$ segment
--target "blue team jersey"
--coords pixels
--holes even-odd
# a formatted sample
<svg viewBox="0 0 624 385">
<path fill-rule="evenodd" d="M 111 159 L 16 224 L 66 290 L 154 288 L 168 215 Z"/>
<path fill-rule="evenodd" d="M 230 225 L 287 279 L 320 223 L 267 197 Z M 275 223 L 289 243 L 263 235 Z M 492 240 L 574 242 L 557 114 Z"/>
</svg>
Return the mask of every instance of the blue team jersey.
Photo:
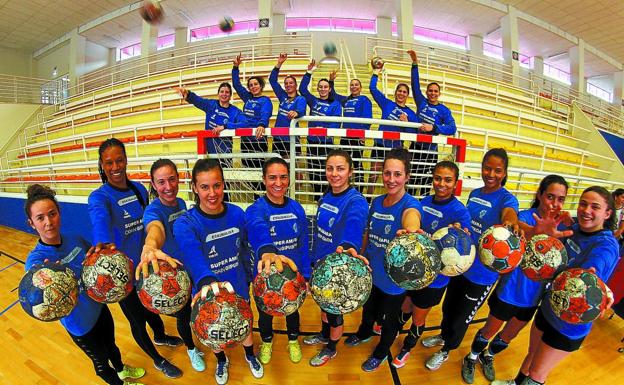
<svg viewBox="0 0 624 385">
<path fill-rule="evenodd" d="M 450 110 L 442 103 L 435 104 L 430 104 L 427 98 L 422 93 L 420 88 L 418 66 L 414 65 L 413 64 L 411 72 L 411 80 L 414 97 L 416 103 L 418 116 L 423 123 L 430 123 L 433 127 L 433 131 L 426 134 L 431 135 L 440 135 L 438 134 L 453 136 L 456 132 L 456 125 L 454 119 Z"/>
<path fill-rule="evenodd" d="M 421 200 L 422 207 L 421 228 L 427 235 L 431 237 L 433 233 L 442 228 L 454 223 L 460 223 L 461 227 L 470 229 L 470 215 L 466 207 L 454 196 L 444 201 L 434 201 L 434 195 L 428 195 Z M 442 288 L 448 285 L 450 278 L 439 273 L 437 277 L 428 287 L 435 288 Z"/>
<path fill-rule="evenodd" d="M 306 73 L 303 77 L 299 87 L 299 92 L 305 99 L 310 109 L 310 116 L 342 116 L 342 108 L 338 100 L 328 99 L 325 100 L 318 98 L 311 94 L 308 88 L 312 76 L 310 73 Z M 340 128 L 340 122 L 334 122 L 330 123 L 309 121 L 308 123 L 308 127 L 315 127 L 336 128 Z M 330 137 L 308 136 L 308 143 L 330 143 L 333 139 Z"/>
<path fill-rule="evenodd" d="M 524 274 L 520 268 L 516 268 L 509 273 L 503 276 L 497 286 L 496 291 L 498 298 L 504 302 L 517 306 L 527 308 L 537 306 L 542 298 L 546 284 L 546 282 L 539 282 L 531 280 Z M 518 215 L 519 221 L 523 222 L 534 227 L 536 222 L 532 215 L 537 213 L 536 207 L 531 209 L 520 211 Z"/>
<path fill-rule="evenodd" d="M 236 293 L 249 301 L 249 286 L 252 261 L 247 245 L 246 230 L 243 210 L 237 206 L 224 202 L 224 211 L 217 215 L 212 215 L 202 212 L 196 205 L 178 218 L 173 225 L 173 234 L 180 251 L 181 260 L 190 276 L 193 283 L 193 296 L 200 288 L 199 283 L 203 280 L 223 282 L 227 281 L 231 283 Z"/>
<path fill-rule="evenodd" d="M 366 118 L 372 118 L 372 104 L 370 100 L 367 96 L 361 94 L 355 97 L 351 95 L 347 96 L 341 95 L 335 92 L 333 81 L 331 83 L 331 96 L 340 103 L 343 108 L 343 117 Z M 358 123 L 343 123 L 342 128 L 357 129 L 370 130 L 370 124 Z"/>
<path fill-rule="evenodd" d="M 117 249 L 125 253 L 133 262 L 136 267 L 139 262 L 145 236 L 144 232 L 143 215 L 144 209 L 133 189 L 118 189 L 106 183 L 91 193 L 88 199 L 88 210 L 93 230 L 93 243 L 114 243 Z M 145 203 L 149 202 L 147 191 L 140 183 L 129 181 L 136 187 Z"/>
<path fill-rule="evenodd" d="M 388 275 L 384 267 L 385 253 L 386 248 L 390 241 L 395 238 L 397 231 L 402 228 L 402 221 L 403 213 L 408 209 L 412 208 L 417 210 L 422 214 L 422 208 L 418 200 L 406 192 L 403 197 L 393 205 L 385 208 L 383 204 L 386 194 L 376 197 L 372 202 L 369 213 L 368 224 L 368 242 L 364 255 L 369 261 L 370 266 L 372 270 L 373 284 L 385 293 L 392 295 L 402 294 L 406 291 L 393 282 Z"/>
<path fill-rule="evenodd" d="M 186 203 L 180 198 L 176 198 L 176 206 L 167 206 L 162 203 L 160 199 L 156 199 L 148 205 L 144 212 L 143 221 L 146 231 L 149 224 L 153 221 L 157 221 L 161 222 L 165 230 L 165 241 L 161 248 L 163 252 L 174 258 L 179 259 L 179 248 L 173 237 L 173 225 L 176 219 L 186 212 Z"/>
<path fill-rule="evenodd" d="M 246 119 L 241 110 L 235 106 L 231 104 L 227 107 L 221 106 L 218 100 L 208 99 L 202 98 L 192 92 L 188 92 L 186 100 L 198 108 L 205 112 L 206 116 L 205 123 L 205 130 L 211 130 L 218 126 L 222 126 L 226 129 L 233 129 L 246 127 Z M 209 153 L 226 153 L 231 152 L 232 145 L 231 138 L 207 138 L 207 148 Z"/>
<path fill-rule="evenodd" d="M 60 245 L 51 245 L 45 244 L 40 240 L 35 247 L 29 254 L 25 263 L 25 269 L 28 270 L 34 265 L 43 263 L 46 259 L 52 263 L 59 262 L 72 270 L 76 278 L 80 280 L 82 272 L 82 264 L 85 258 L 85 254 L 91 246 L 80 235 L 70 234 L 62 234 L 62 241 Z M 69 315 L 60 319 L 61 323 L 69 333 L 75 336 L 82 336 L 89 332 L 94 326 L 100 315 L 103 305 L 92 300 L 84 290 L 80 290 L 76 307 L 72 311 Z"/>
<path fill-rule="evenodd" d="M 246 118 L 246 127 L 255 128 L 260 126 L 264 127 L 268 127 L 270 118 L 272 114 L 273 105 L 269 97 L 265 96 L 254 97 L 240 82 L 239 69 L 235 66 L 232 70 L 232 80 L 234 88 L 239 96 L 244 102 L 243 112 Z M 249 138 L 256 141 L 255 136 Z"/>
<path fill-rule="evenodd" d="M 595 268 L 597 276 L 606 283 L 614 270 L 619 260 L 619 246 L 617 241 L 613 235 L 612 231 L 604 229 L 593 233 L 586 233 L 580 231 L 578 224 L 574 224 L 572 228 L 574 234 L 563 241 L 567 251 L 569 260 L 568 267 L 579 267 L 587 269 L 591 267 Z M 578 339 L 588 335 L 593 324 L 593 322 L 585 324 L 571 324 L 564 321 L 555 315 L 550 305 L 550 300 L 545 300 L 541 302 L 540 308 L 544 317 L 550 325 L 562 334 L 571 339 Z"/>
<path fill-rule="evenodd" d="M 304 97 L 300 95 L 295 96 L 294 98 L 290 98 L 286 92 L 278 82 L 279 68 L 274 68 L 270 74 L 269 81 L 279 102 L 279 109 L 275 123 L 275 127 L 290 127 L 291 120 L 287 116 L 290 111 L 297 111 L 297 118 L 304 116 L 306 112 L 306 101 Z M 284 141 L 289 141 L 290 137 L 288 136 L 279 136 L 278 138 Z M 298 127 L 298 122 L 295 126 Z"/>
<path fill-rule="evenodd" d="M 378 77 L 377 75 L 372 75 L 369 87 L 371 94 L 376 102 L 382 110 L 381 119 L 385 119 L 399 121 L 401 115 L 406 114 L 409 122 L 420 122 L 420 120 L 413 110 L 406 106 L 402 107 L 395 102 L 387 98 L 377 87 Z M 387 131 L 413 133 L 417 133 L 417 129 L 415 128 L 400 127 L 388 125 L 379 125 L 379 131 Z M 395 140 L 388 140 L 376 139 L 374 145 L 392 148 L 401 146 L 401 141 Z"/>
<path fill-rule="evenodd" d="M 467 206 L 471 219 L 471 235 L 475 246 L 478 246 L 479 239 L 484 231 L 493 225 L 502 223 L 502 210 L 508 207 L 514 209 L 517 213 L 519 205 L 517 198 L 502 186 L 501 188 L 491 193 L 483 193 L 482 188 L 474 189 L 469 196 Z M 483 285 L 491 285 L 495 283 L 499 276 L 499 274 L 488 269 L 482 264 L 478 255 L 473 264 L 469 270 L 464 273 L 464 277 L 476 284 Z"/>
<path fill-rule="evenodd" d="M 311 273 L 309 252 L 307 219 L 303 207 L 295 200 L 286 197 L 283 206 L 271 202 L 266 196 L 258 199 L 246 209 L 245 216 L 247 226 L 249 242 L 251 249 L 255 256 L 255 260 L 259 261 L 263 253 L 274 253 L 286 256 L 294 261 L 302 275 L 308 280 Z M 257 272 L 254 270 L 254 277 Z"/>
<path fill-rule="evenodd" d="M 353 187 L 349 187 L 348 189 L 338 194 L 329 191 L 323 195 L 319 202 L 319 205 L 316 216 L 316 227 L 314 237 L 314 251 L 312 255 L 312 263 L 316 263 L 320 259 L 329 254 L 334 252 L 338 246 L 342 246 L 345 250 L 352 247 L 359 253 L 362 245 L 362 238 L 366 225 L 368 210 L 368 204 L 362 194 Z"/>
</svg>

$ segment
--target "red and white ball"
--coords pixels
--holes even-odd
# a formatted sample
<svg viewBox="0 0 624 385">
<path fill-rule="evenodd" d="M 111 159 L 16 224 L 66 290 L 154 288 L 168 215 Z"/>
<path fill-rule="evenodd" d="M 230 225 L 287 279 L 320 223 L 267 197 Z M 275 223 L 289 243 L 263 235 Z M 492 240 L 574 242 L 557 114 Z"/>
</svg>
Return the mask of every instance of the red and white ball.
<svg viewBox="0 0 624 385">
<path fill-rule="evenodd" d="M 107 249 L 103 249 L 96 253 L 93 253 L 83 261 L 82 282 L 89 297 L 98 302 L 103 303 L 113 303 L 118 302 L 125 298 L 133 289 L 133 279 L 134 263 L 124 253 L 118 250 Z"/>
<path fill-rule="evenodd" d="M 551 236 L 544 234 L 540 234 L 532 237 L 528 244 L 520 266 L 525 275 L 530 279 L 536 281 L 540 281 L 553 279 L 557 272 L 561 270 L 567 263 L 568 259 L 567 252 L 561 241 Z"/>
<path fill-rule="evenodd" d="M 479 257 L 484 266 L 493 271 L 502 274 L 510 272 L 520 264 L 526 247 L 524 239 L 517 236 L 510 231 L 510 229 L 502 225 L 494 225 L 486 230 L 480 238 L 478 247 Z"/>
<path fill-rule="evenodd" d="M 159 1 L 149 0 L 145 0 L 139 11 L 140 16 L 149 24 L 157 24 L 161 22 L 164 17 L 164 11 Z"/>
<path fill-rule="evenodd" d="M 149 266 L 149 274 L 147 278 L 141 276 L 137 285 L 138 296 L 144 306 L 149 310 L 157 314 L 173 315 L 182 309 L 190 299 L 192 285 L 188 274 L 181 266 L 174 268 L 167 262 L 162 260 L 158 260 L 159 268 L 159 274 L 154 273 L 151 263 Z"/>
</svg>

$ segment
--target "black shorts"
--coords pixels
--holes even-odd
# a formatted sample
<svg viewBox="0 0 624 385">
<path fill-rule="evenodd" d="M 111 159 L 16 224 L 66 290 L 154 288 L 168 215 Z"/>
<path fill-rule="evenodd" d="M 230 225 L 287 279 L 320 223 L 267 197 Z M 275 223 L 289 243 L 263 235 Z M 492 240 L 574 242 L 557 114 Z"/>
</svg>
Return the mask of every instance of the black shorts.
<svg viewBox="0 0 624 385">
<path fill-rule="evenodd" d="M 529 322 L 535 314 L 539 306 L 527 307 L 522 307 L 507 303 L 500 299 L 495 291 L 489 296 L 488 303 L 490 310 L 490 314 L 502 321 L 508 321 L 514 317 L 520 321 Z"/>
<path fill-rule="evenodd" d="M 543 332 L 542 341 L 551 347 L 562 351 L 571 352 L 575 351 L 579 349 L 585 337 L 582 337 L 578 339 L 572 339 L 562 334 L 549 324 L 542 314 L 541 308 L 536 314 L 534 322 L 537 329 Z"/>
<path fill-rule="evenodd" d="M 406 293 L 412 301 L 413 305 L 421 309 L 428 309 L 439 304 L 441 301 L 443 296 L 446 289 L 446 286 L 441 288 L 434 288 L 428 287 L 418 290 L 411 290 Z"/>
</svg>

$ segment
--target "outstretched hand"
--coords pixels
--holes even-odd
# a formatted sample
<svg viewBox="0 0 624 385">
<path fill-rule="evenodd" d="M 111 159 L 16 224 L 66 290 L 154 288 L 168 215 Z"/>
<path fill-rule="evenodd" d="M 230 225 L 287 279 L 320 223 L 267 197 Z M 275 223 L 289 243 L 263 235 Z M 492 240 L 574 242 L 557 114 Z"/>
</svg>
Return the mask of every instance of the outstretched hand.
<svg viewBox="0 0 624 385">
<path fill-rule="evenodd" d="M 199 297 L 197 296 L 194 297 L 191 303 L 193 307 L 197 299 L 205 299 L 210 289 L 216 297 L 220 293 L 220 289 L 225 289 L 228 293 L 233 294 L 235 293 L 234 289 L 230 282 L 226 281 L 221 282 L 213 282 L 208 285 L 204 285 L 200 290 Z"/>
<path fill-rule="evenodd" d="M 139 281 L 141 273 L 145 279 L 149 276 L 149 264 L 151 264 L 154 273 L 159 274 L 160 269 L 159 267 L 158 260 L 163 260 L 168 263 L 174 268 L 178 268 L 176 267 L 183 264 L 177 259 L 171 257 L 159 249 L 157 249 L 144 245 L 143 250 L 141 255 L 141 259 L 135 271 L 135 279 Z"/>
<path fill-rule="evenodd" d="M 334 81 L 337 77 L 337 70 L 334 70 L 329 73 L 329 79 L 330 81 Z"/>
<path fill-rule="evenodd" d="M 558 229 L 559 224 L 563 222 L 571 223 L 572 220 L 567 212 L 563 212 L 555 213 L 548 212 L 541 218 L 534 212 L 533 217 L 535 220 L 535 225 L 533 228 L 533 234 L 546 234 L 557 238 L 561 238 L 568 237 L 573 235 L 573 230 L 564 230 L 562 231 Z"/>
<path fill-rule="evenodd" d="M 234 58 L 233 62 L 233 66 L 235 67 L 239 67 L 243 60 L 242 59 L 242 53 L 240 53 Z"/>
<path fill-rule="evenodd" d="M 287 54 L 285 53 L 280 53 L 279 57 L 278 58 L 277 63 L 278 69 L 287 59 Z"/>
<path fill-rule="evenodd" d="M 315 59 L 312 59 L 308 65 L 307 68 L 308 71 L 312 71 L 316 66 L 316 62 Z"/>
<path fill-rule="evenodd" d="M 174 90 L 179 94 L 182 99 L 186 100 L 186 99 L 188 96 L 189 91 L 186 88 L 182 87 L 173 87 L 173 91 Z"/>
<path fill-rule="evenodd" d="M 261 259 L 258 263 L 258 272 L 263 270 L 267 275 L 270 271 L 271 264 L 275 264 L 277 271 L 282 272 L 284 264 L 287 264 L 294 272 L 298 271 L 298 268 L 293 260 L 283 255 L 279 255 L 274 253 L 264 253 Z"/>
<path fill-rule="evenodd" d="M 359 259 L 364 262 L 367 267 L 369 271 L 372 271 L 371 267 L 370 267 L 368 259 L 367 259 L 361 255 L 360 256 L 354 248 L 349 248 L 345 251 L 342 246 L 338 246 L 336 250 L 336 253 L 346 253 L 350 255 L 355 258 Z"/>
<path fill-rule="evenodd" d="M 409 55 L 411 59 L 413 64 L 418 64 L 418 60 L 416 52 L 413 50 L 408 50 L 407 52 Z"/>
<path fill-rule="evenodd" d="M 102 249 L 106 249 L 115 250 L 116 248 L 115 244 L 113 243 L 104 243 L 100 242 L 95 245 L 96 246 L 91 246 L 87 252 L 86 253 L 85 257 L 89 257 L 92 254 L 101 251 Z"/>
</svg>

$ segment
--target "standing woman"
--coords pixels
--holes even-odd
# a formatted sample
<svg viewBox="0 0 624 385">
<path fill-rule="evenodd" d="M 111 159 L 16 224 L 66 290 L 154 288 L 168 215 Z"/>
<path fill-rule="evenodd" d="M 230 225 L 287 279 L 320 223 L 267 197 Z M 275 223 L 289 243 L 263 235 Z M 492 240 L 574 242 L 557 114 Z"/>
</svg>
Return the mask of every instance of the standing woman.
<svg viewBox="0 0 624 385">
<path fill-rule="evenodd" d="M 112 385 L 143 385 L 137 382 L 123 381 L 128 378 L 133 379 L 142 377 L 145 373 L 145 369 L 129 367 L 123 364 L 119 349 L 115 343 L 113 318 L 106 304 L 96 303 L 81 289 L 76 306 L 71 313 L 60 320 L 70 337 L 92 362 L 96 373 L 105 383 Z M 40 238 L 36 246 L 29 254 L 25 263 L 26 270 L 46 261 L 61 264 L 71 269 L 76 277 L 80 277 L 82 273 L 82 264 L 86 256 L 94 250 L 80 235 L 60 233 L 61 227 L 60 207 L 55 197 L 55 192 L 48 187 L 36 184 L 28 187 L 25 210 L 29 225 L 38 233 Z M 104 245 L 98 244 L 94 249 L 99 250 Z"/>
<path fill-rule="evenodd" d="M 421 229 L 429 236 L 444 227 L 453 226 L 463 229 L 470 228 L 470 215 L 467 209 L 454 195 L 459 175 L 459 167 L 453 162 L 447 160 L 437 163 L 433 171 L 433 185 L 434 195 L 428 195 L 422 199 L 422 222 Z M 412 324 L 403 342 L 401 350 L 393 360 L 392 365 L 397 368 L 404 367 L 411 351 L 424 331 L 426 318 L 432 307 L 440 303 L 451 278 L 440 273 L 435 280 L 427 287 L 420 290 L 408 291 L 403 306 L 401 320 L 402 324 L 412 317 Z"/>
<path fill-rule="evenodd" d="M 387 358 L 389 351 L 401 327 L 399 320 L 406 291 L 394 283 L 384 268 L 385 252 L 386 248 L 399 231 L 415 232 L 420 229 L 422 208 L 418 200 L 406 192 L 406 184 L 409 179 L 409 171 L 410 165 L 409 152 L 405 149 L 396 148 L 389 151 L 384 159 L 382 176 L 386 193 L 373 199 L 368 216 L 369 220 L 367 231 L 365 237 L 365 248 L 364 257 L 368 259 L 372 268 L 373 284 L 371 293 L 363 308 L 361 323 L 357 332 L 346 339 L 345 344 L 349 346 L 356 346 L 370 340 L 373 334 L 373 325 L 376 319 L 382 319 L 380 340 L 373 352 L 361 366 L 364 371 L 368 372 L 376 370 Z"/>
<path fill-rule="evenodd" d="M 238 206 L 224 202 L 224 190 L 225 182 L 221 165 L 216 159 L 199 159 L 192 170 L 192 188 L 195 195 L 195 206 L 179 217 L 174 223 L 173 234 L 180 250 L 180 256 L 193 282 L 193 295 L 199 292 L 204 299 L 209 289 L 218 294 L 219 288 L 237 294 L 249 302 L 249 285 L 251 278 L 252 261 L 247 245 L 244 211 Z M 252 333 L 242 342 L 245 352 L 245 357 L 254 378 L 263 378 L 263 366 L 254 355 L 253 346 L 253 334 Z M 224 351 L 214 351 L 217 361 L 215 377 L 217 384 L 226 384 L 229 377 L 228 371 L 229 363 Z"/>
<path fill-rule="evenodd" d="M 126 173 L 127 157 L 123 143 L 116 138 L 104 140 L 99 148 L 99 171 L 103 185 L 91 193 L 88 199 L 88 210 L 93 229 L 93 240 L 97 243 L 113 243 L 131 259 L 136 267 L 139 262 L 144 240 L 143 214 L 148 200 L 147 190 L 140 184 L 129 180 Z M 152 328 L 156 345 L 180 346 L 182 342 L 181 338 L 166 335 L 163 322 L 159 316 L 149 311 L 142 305 L 134 288 L 130 294 L 119 303 L 120 307 L 130 324 L 132 334 L 139 347 L 154 360 L 154 366 L 168 377 L 175 378 L 182 376 L 181 370 L 161 356 L 155 348 L 146 330 L 146 322 Z"/>
<path fill-rule="evenodd" d="M 471 345 L 471 352 L 470 357 L 478 357 L 487 380 L 494 381 L 495 377 L 494 360 L 494 355 L 503 351 L 533 317 L 544 294 L 546 282 L 537 282 L 529 279 L 519 267 L 509 273 L 502 276 L 495 289 L 488 299 L 489 314 L 485 324 L 476 334 Z M 521 227 L 525 229 L 527 235 L 536 223 L 534 216 L 541 218 L 552 216 L 560 216 L 567 195 L 568 185 L 564 178 L 558 175 L 547 175 L 540 183 L 534 200 L 530 209 L 521 211 L 518 215 Z M 496 334 L 501 328 L 501 332 Z"/>
<path fill-rule="evenodd" d="M 287 59 L 287 53 L 281 53 L 275 67 L 270 74 L 269 81 L 279 102 L 279 109 L 274 127 L 290 127 L 291 120 L 304 116 L 306 111 L 306 102 L 304 97 L 299 95 L 297 91 L 297 81 L 294 76 L 290 75 L 284 78 L 284 88 L 282 88 L 278 81 L 279 72 L 282 65 Z M 273 136 L 273 145 L 282 158 L 290 158 L 290 136 L 281 136 L 277 137 Z"/>
<path fill-rule="evenodd" d="M 246 126 L 246 120 L 240 109 L 230 103 L 232 92 L 232 88 L 229 83 L 225 82 L 219 85 L 218 92 L 218 99 L 206 99 L 199 96 L 183 87 L 174 87 L 174 90 L 178 92 L 183 99 L 205 112 L 206 116 L 205 125 L 205 130 L 209 131 L 218 136 L 223 130 L 241 128 Z M 207 142 L 208 153 L 215 154 L 232 153 L 232 141 L 230 137 L 225 138 L 209 138 Z"/>
<path fill-rule="evenodd" d="M 415 112 L 406 105 L 410 90 L 408 85 L 404 83 L 397 84 L 394 95 L 394 101 L 389 99 L 378 89 L 377 84 L 383 66 L 380 68 L 373 69 L 373 74 L 369 86 L 370 93 L 382 111 L 381 119 L 409 122 L 418 122 L 420 121 Z M 391 140 L 375 139 L 375 147 L 389 148 L 402 147 L 402 142 L 398 140 Z M 418 131 L 414 128 L 406 128 L 389 125 L 379 125 L 379 131 L 388 131 L 415 133 Z M 372 162 L 372 168 L 371 183 L 375 183 L 377 178 L 377 173 L 381 170 L 382 166 L 381 162 Z M 373 150 L 371 157 L 374 160 L 384 159 L 385 151 L 380 149 Z M 374 190 L 374 186 L 369 186 L 368 194 L 372 194 Z"/>
<path fill-rule="evenodd" d="M 615 223 L 614 234 L 615 238 L 619 241 L 620 245 L 624 245 L 624 189 L 620 188 L 614 190 L 612 194 L 615 204 L 616 209 L 615 218 Z"/>
<path fill-rule="evenodd" d="M 314 250 L 312 256 L 312 263 L 316 263 L 322 258 L 331 253 L 345 251 L 360 258 L 355 250 L 361 250 L 363 233 L 365 229 L 368 210 L 368 205 L 364 196 L 349 184 L 353 171 L 353 165 L 349 154 L 342 150 L 332 150 L 328 155 L 326 161 L 326 176 L 330 189 L 320 198 L 316 219 L 316 227 L 314 233 Z M 336 356 L 336 345 L 343 332 L 343 316 L 321 312 L 322 328 L 321 332 L 304 338 L 304 343 L 308 345 L 327 344 L 310 361 L 310 365 L 315 366 L 323 365 Z"/>
<path fill-rule="evenodd" d="M 152 264 L 155 273 L 159 272 L 157 259 L 163 259 L 176 268 L 176 260 L 180 258 L 179 249 L 173 237 L 173 222 L 186 211 L 186 203 L 182 199 L 177 197 L 179 182 L 179 177 L 176 165 L 170 159 L 159 159 L 152 164 L 150 171 L 151 184 L 150 189 L 154 199 L 146 208 L 143 217 L 143 223 L 145 227 L 146 235 L 140 262 L 136 269 L 136 277 L 138 281 L 141 270 L 145 278 L 148 274 L 148 264 Z M 190 324 L 191 308 L 190 301 L 183 308 L 175 314 L 178 332 L 187 348 L 187 353 L 194 369 L 201 372 L 205 370 L 205 364 L 203 358 L 203 353 L 194 345 Z"/>
<path fill-rule="evenodd" d="M 334 81 L 337 75 L 336 71 L 330 72 L 330 84 L 331 94 L 334 99 L 339 101 L 343 109 L 343 117 L 362 118 L 372 118 L 372 104 L 370 100 L 367 96 L 361 94 L 362 86 L 360 79 L 352 79 L 350 82 L 350 96 L 339 95 L 335 90 Z M 350 146 L 349 150 L 351 155 L 354 160 L 354 168 L 356 172 L 356 181 L 363 182 L 362 175 L 358 173 L 362 171 L 361 168 L 362 151 L 361 147 L 365 144 L 364 139 L 350 138 L 342 138 L 340 142 L 341 146 Z M 342 124 L 342 128 L 349 129 L 370 130 L 370 124 L 362 123 L 345 123 Z"/>
<path fill-rule="evenodd" d="M 244 103 L 243 112 L 246 118 L 246 127 L 255 128 L 254 133 L 256 137 L 241 137 L 241 152 L 246 153 L 266 153 L 268 149 L 266 139 L 264 138 L 265 130 L 269 125 L 269 121 L 272 115 L 273 106 L 269 97 L 263 95 L 263 91 L 265 84 L 264 78 L 260 76 L 252 76 L 248 78 L 247 85 L 247 89 L 241 85 L 239 67 L 242 62 L 242 57 L 240 53 L 233 61 L 233 66 L 231 75 L 234 88 L 237 93 Z M 260 168 L 262 164 L 261 158 L 244 158 L 243 163 L 245 167 Z"/>
<path fill-rule="evenodd" d="M 606 282 L 614 270 L 619 258 L 618 244 L 612 232 L 615 221 L 615 207 L 613 198 L 607 190 L 598 186 L 593 186 L 584 190 L 580 198 L 577 210 L 578 223 L 572 226 L 573 235 L 563 241 L 569 258 L 568 267 L 578 267 L 586 269 L 592 269 L 599 278 Z M 567 356 L 580 348 L 584 339 L 590 332 L 593 322 L 582 324 L 570 324 L 557 317 L 550 306 L 550 301 L 546 299 L 540 305 L 531 328 L 528 352 L 515 379 L 503 381 L 498 380 L 491 382 L 495 385 L 540 385 L 545 383 L 550 372 Z M 536 219 L 535 233 L 561 234 L 556 227 L 557 221 L 551 222 L 551 226 L 542 226 L 542 218 Z M 607 308 L 611 306 L 613 298 L 610 298 Z"/>
<path fill-rule="evenodd" d="M 331 87 L 329 81 L 325 78 L 320 79 L 317 84 L 318 97 L 313 96 L 308 89 L 315 66 L 316 62 L 313 58 L 307 67 L 307 71 L 303 78 L 299 87 L 299 91 L 306 101 L 309 107 L 311 116 L 342 116 L 342 109 L 340 103 L 331 96 Z M 328 151 L 326 144 L 334 143 L 330 136 L 307 136 L 308 145 L 307 150 L 308 157 L 315 158 L 308 161 L 308 167 L 313 170 L 321 170 L 323 166 L 322 159 L 326 158 Z M 319 171 L 313 171 L 310 173 L 315 193 L 320 194 L 323 190 L 323 174 Z M 316 127 L 335 128 L 340 128 L 340 122 L 329 123 L 308 121 L 308 128 Z"/>
<path fill-rule="evenodd" d="M 245 215 L 249 237 L 249 242 L 256 259 L 266 261 L 278 256 L 285 256 L 294 262 L 294 270 L 300 271 L 305 279 L 309 280 L 311 272 L 308 239 L 308 222 L 303 207 L 296 201 L 286 196 L 289 185 L 289 167 L 287 162 L 281 158 L 271 158 L 263 165 L 263 181 L 266 187 L 266 195 L 256 200 L 252 205 L 247 208 Z M 258 322 L 262 343 L 260 347 L 259 358 L 263 364 L 269 363 L 272 353 L 273 330 L 272 325 L 273 317 L 258 308 L 259 317 Z M 298 340 L 300 321 L 299 312 L 297 311 L 286 317 L 289 356 L 292 362 L 298 363 L 302 357 L 302 353 Z"/>
<path fill-rule="evenodd" d="M 440 90 L 440 86 L 437 82 L 432 82 L 427 85 L 425 98 L 420 89 L 417 53 L 413 50 L 409 50 L 408 53 L 412 59 L 411 80 L 415 100 L 417 108 L 417 113 L 422 123 L 419 132 L 430 135 L 446 135 L 451 136 L 456 133 L 456 125 L 451 112 L 445 105 L 439 102 Z M 415 183 L 426 187 L 421 188 L 420 195 L 427 195 L 429 192 L 429 187 L 431 183 L 431 172 L 434 166 L 437 162 L 437 144 L 431 143 L 417 143 L 416 148 L 418 156 L 416 160 L 425 164 L 420 164 L 415 168 L 418 174 L 415 180 Z"/>
<path fill-rule="evenodd" d="M 441 326 L 441 335 L 426 338 L 421 342 L 427 347 L 443 344 L 442 349 L 434 354 L 426 363 L 426 367 L 431 370 L 437 370 L 448 358 L 450 352 L 458 347 L 463 339 L 470 323 L 477 311 L 483 304 L 499 275 L 498 273 L 488 270 L 477 257 L 471 267 L 465 273 L 450 280 L 442 310 L 443 316 Z M 470 192 L 467 206 L 471 219 L 471 236 L 474 244 L 477 245 L 481 234 L 492 225 L 501 224 L 512 227 L 513 233 L 520 233 L 517 214 L 518 208 L 518 200 L 504 186 L 507 180 L 508 158 L 505 149 L 495 148 L 488 151 L 484 156 L 482 162 L 482 179 L 485 185 Z M 468 356 L 463 359 L 462 370 L 462 376 L 466 378 L 465 373 L 473 372 L 477 361 Z"/>
</svg>

